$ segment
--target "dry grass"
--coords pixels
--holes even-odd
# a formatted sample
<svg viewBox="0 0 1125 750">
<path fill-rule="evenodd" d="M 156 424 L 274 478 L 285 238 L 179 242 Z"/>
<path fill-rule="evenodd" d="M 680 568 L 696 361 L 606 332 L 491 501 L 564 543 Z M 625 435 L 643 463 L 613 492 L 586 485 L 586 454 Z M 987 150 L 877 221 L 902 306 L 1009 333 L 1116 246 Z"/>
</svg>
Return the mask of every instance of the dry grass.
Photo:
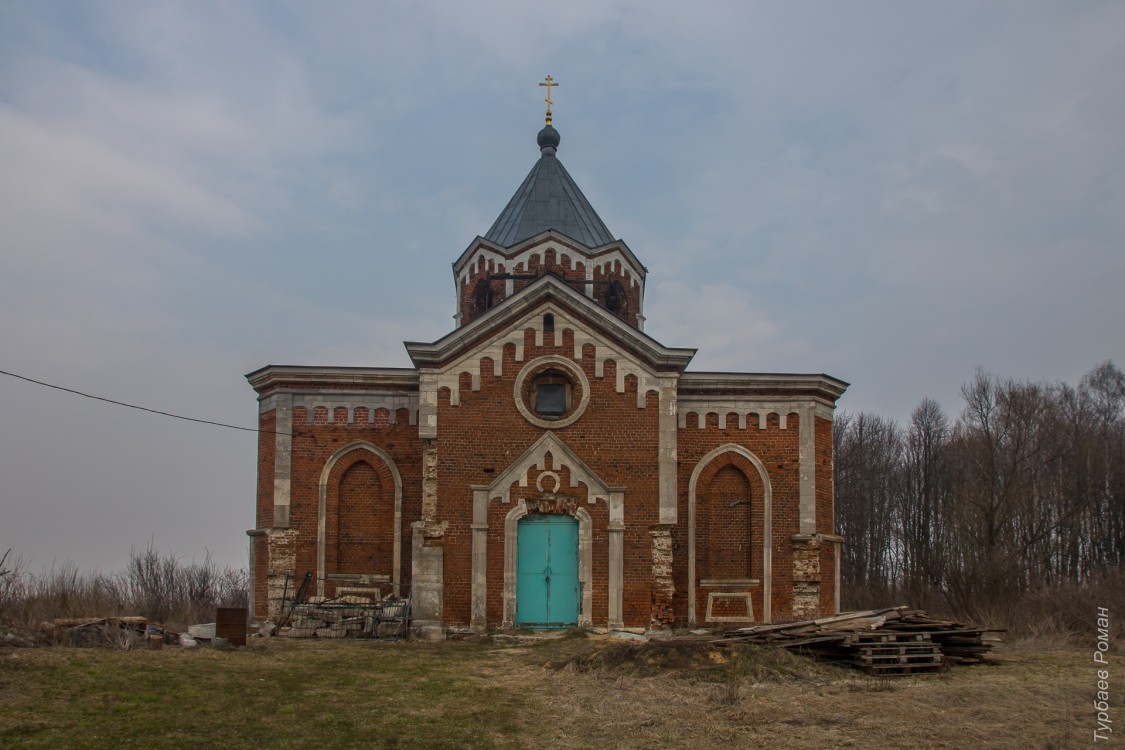
<svg viewBox="0 0 1125 750">
<path fill-rule="evenodd" d="M 1049 748 L 1076 747 L 1088 738 L 1092 719 L 1087 708 L 1093 677 L 1087 654 L 1075 652 L 1001 651 L 994 665 L 953 669 L 949 674 L 889 679 L 872 678 L 854 671 L 812 663 L 777 649 L 760 648 L 692 656 L 698 671 L 675 657 L 670 667 L 639 673 L 620 655 L 580 656 L 577 663 L 549 676 L 531 669 L 510 676 L 535 692 L 551 687 L 556 714 L 553 736 L 545 739 L 548 747 L 589 746 L 622 748 L 683 747 L 844 748 L 848 747 Z M 725 670 L 715 670 L 712 655 L 729 657 Z M 650 658 L 639 650 L 638 661 L 648 667 Z M 605 665 L 597 669 L 587 669 L 591 662 Z"/>
<path fill-rule="evenodd" d="M 852 747 L 999 748 L 1061 748 L 1086 746 L 1093 726 L 1089 701 L 1094 682 L 1087 649 L 1057 651 L 1001 650 L 996 665 L 953 669 L 949 674 L 888 680 L 814 663 L 779 650 L 655 644 L 638 647 L 597 639 L 561 639 L 501 645 L 491 641 L 433 644 L 416 643 L 300 642 L 275 639 L 232 651 L 165 649 L 161 651 L 57 648 L 0 651 L 0 747 L 236 747 L 517 748 L 843 748 Z"/>
</svg>

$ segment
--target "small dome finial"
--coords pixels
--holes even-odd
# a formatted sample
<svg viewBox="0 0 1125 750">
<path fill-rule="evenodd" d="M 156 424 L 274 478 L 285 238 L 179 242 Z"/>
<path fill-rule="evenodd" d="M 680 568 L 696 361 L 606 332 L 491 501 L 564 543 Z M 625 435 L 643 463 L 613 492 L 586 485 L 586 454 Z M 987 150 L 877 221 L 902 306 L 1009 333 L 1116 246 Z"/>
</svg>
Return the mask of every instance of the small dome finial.
<svg viewBox="0 0 1125 750">
<path fill-rule="evenodd" d="M 553 154 L 557 149 L 561 140 L 560 133 L 549 123 L 537 134 L 537 143 L 543 153 L 548 153 Z"/>
</svg>

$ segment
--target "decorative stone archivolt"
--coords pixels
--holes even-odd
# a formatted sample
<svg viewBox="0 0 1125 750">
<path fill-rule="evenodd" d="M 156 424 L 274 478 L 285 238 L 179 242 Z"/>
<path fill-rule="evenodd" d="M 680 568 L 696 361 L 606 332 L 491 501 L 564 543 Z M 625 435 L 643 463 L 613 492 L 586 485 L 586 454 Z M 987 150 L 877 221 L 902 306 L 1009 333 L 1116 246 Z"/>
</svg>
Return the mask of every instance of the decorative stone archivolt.
<svg viewBox="0 0 1125 750">
<path fill-rule="evenodd" d="M 552 493 L 546 493 L 537 498 L 530 498 L 520 501 L 525 505 L 527 515 L 557 514 L 575 516 L 579 508 L 579 499 L 573 496 L 559 495 Z"/>
<path fill-rule="evenodd" d="M 762 533 L 762 622 L 771 622 L 772 566 L 771 554 L 772 522 L 772 490 L 768 474 L 762 461 L 745 447 L 731 443 L 716 448 L 703 457 L 695 467 L 689 480 L 688 505 L 688 621 L 692 624 L 697 623 L 696 610 L 696 519 L 697 487 L 699 479 L 706 467 L 726 454 L 735 454 L 747 460 L 757 470 L 763 486 Z M 711 597 L 709 597 L 708 610 L 711 610 Z"/>
<path fill-rule="evenodd" d="M 391 583 L 395 594 L 400 595 L 401 571 L 402 479 L 394 460 L 382 449 L 375 445 L 365 441 L 354 441 L 338 449 L 327 461 L 320 475 L 318 498 L 317 553 L 317 596 L 325 596 L 325 584 L 327 577 L 325 567 L 327 528 L 327 499 L 330 475 L 339 461 L 354 451 L 361 451 L 371 454 L 376 460 L 385 464 L 393 477 L 394 487 L 394 518 Z"/>
<path fill-rule="evenodd" d="M 489 485 L 473 486 L 471 619 L 474 630 L 481 631 L 487 628 L 488 505 L 492 500 L 511 503 L 511 487 L 517 484 L 523 488 L 529 485 L 528 471 L 534 466 L 541 472 L 552 474 L 565 467 L 569 471 L 571 488 L 586 486 L 586 503 L 592 505 L 601 499 L 608 507 L 608 627 L 623 626 L 624 504 L 624 488 L 608 487 L 555 433 L 547 432 Z M 564 512 L 579 519 L 580 579 L 583 583 L 580 624 L 591 625 L 593 532 L 591 516 L 581 505 L 579 497 L 548 492 L 539 498 L 518 501 L 505 517 L 505 565 L 503 626 L 510 627 L 515 624 L 516 539 L 518 520 L 531 512 Z M 551 457 L 552 471 L 546 471 L 547 455 Z"/>
<path fill-rule="evenodd" d="M 549 493 L 557 492 L 561 487 L 561 481 L 557 473 L 553 471 L 541 471 L 538 475 L 536 481 L 536 487 L 540 492 Z M 553 485 L 549 488 L 545 487 L 549 481 Z"/>
<path fill-rule="evenodd" d="M 520 500 L 505 517 L 503 612 L 503 627 L 513 627 L 516 619 L 518 554 L 517 545 L 519 520 L 525 516 L 540 513 L 561 513 L 575 517 L 579 524 L 578 556 L 579 560 L 580 611 L 578 622 L 579 627 L 592 627 L 592 522 L 591 517 L 585 509 L 578 506 L 576 499 L 571 503 L 559 502 L 554 497 L 528 500 Z"/>
</svg>

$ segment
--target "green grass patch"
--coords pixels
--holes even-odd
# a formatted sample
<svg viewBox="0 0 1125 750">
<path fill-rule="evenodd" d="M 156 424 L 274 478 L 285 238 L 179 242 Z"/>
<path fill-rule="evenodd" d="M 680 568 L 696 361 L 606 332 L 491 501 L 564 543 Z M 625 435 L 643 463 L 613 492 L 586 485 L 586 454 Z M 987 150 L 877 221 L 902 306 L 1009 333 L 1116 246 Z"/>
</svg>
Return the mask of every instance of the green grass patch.
<svg viewBox="0 0 1125 750">
<path fill-rule="evenodd" d="M 13 652 L 0 660 L 0 747 L 248 747 L 266 744 L 272 747 L 516 747 L 515 734 L 526 729 L 510 719 L 523 700 L 502 685 L 483 679 L 476 662 L 485 658 L 485 648 L 462 644 L 291 643 L 279 639 L 232 651 L 166 649 L 147 651 L 49 649 Z"/>
<path fill-rule="evenodd" d="M 1083 731 L 1092 673 L 1086 651 L 1003 651 L 998 665 L 953 669 L 948 674 L 885 680 L 816 662 L 780 649 L 677 642 L 626 643 L 613 638 L 505 637 L 445 643 L 255 640 L 246 649 L 138 650 L 55 648 L 0 650 L 0 748 L 323 748 L 645 748 L 762 747 L 803 750 L 813 747 L 864 747 L 876 736 L 885 747 L 987 747 L 994 749 L 1063 746 Z"/>
</svg>

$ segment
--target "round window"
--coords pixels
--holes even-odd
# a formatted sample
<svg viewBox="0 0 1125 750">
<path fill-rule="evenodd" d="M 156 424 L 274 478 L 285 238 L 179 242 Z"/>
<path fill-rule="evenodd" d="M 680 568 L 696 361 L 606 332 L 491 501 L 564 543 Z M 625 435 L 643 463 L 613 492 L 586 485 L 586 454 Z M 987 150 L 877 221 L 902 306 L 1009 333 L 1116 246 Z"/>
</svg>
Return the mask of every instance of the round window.
<svg viewBox="0 0 1125 750">
<path fill-rule="evenodd" d="M 571 424 L 579 418 L 585 409 L 589 399 L 589 384 L 583 371 L 570 360 L 555 356 L 546 356 L 529 362 L 516 378 L 515 397 L 517 407 L 526 419 L 536 425 L 548 428 L 558 428 Z"/>
</svg>

